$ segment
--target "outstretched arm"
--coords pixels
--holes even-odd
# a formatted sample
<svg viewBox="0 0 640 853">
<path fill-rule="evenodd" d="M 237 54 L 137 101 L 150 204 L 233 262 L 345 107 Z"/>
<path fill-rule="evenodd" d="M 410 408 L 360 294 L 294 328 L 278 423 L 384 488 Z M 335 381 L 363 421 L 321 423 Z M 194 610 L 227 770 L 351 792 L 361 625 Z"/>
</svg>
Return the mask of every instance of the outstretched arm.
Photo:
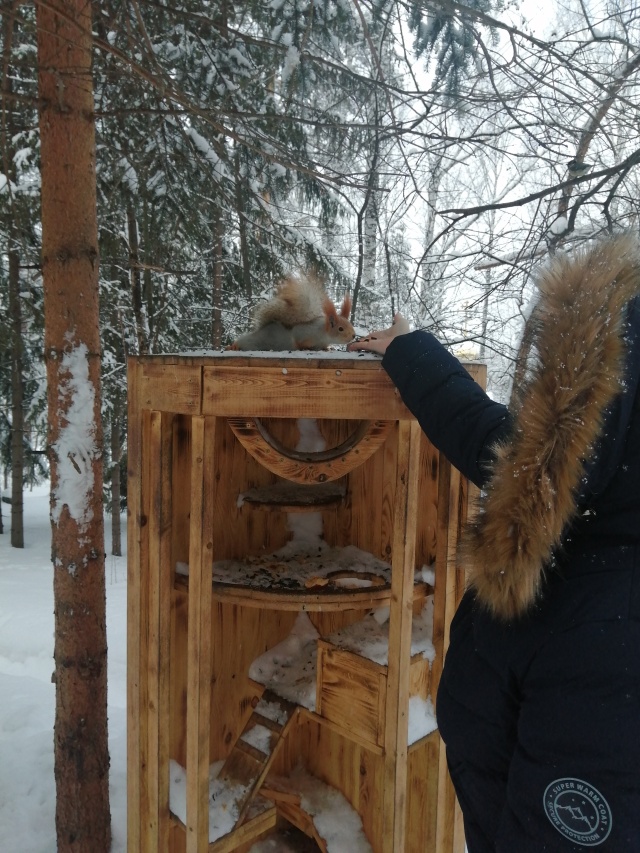
<svg viewBox="0 0 640 853">
<path fill-rule="evenodd" d="M 416 417 L 429 440 L 446 455 L 453 465 L 478 486 L 483 486 L 488 477 L 495 445 L 505 439 L 511 429 L 511 417 L 505 406 L 491 400 L 460 363 L 432 334 L 422 331 L 410 333 L 408 321 L 398 313 L 391 328 L 372 332 L 364 338 L 349 345 L 349 350 L 364 350 L 384 355 L 382 365 L 400 392 L 404 402 Z"/>
</svg>

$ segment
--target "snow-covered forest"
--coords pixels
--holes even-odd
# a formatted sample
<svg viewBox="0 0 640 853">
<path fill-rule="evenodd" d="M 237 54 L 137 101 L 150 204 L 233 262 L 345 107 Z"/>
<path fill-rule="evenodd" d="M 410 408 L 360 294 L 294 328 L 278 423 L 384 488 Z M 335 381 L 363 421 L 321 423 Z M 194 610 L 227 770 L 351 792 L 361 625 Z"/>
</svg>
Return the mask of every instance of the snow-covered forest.
<svg viewBox="0 0 640 853">
<path fill-rule="evenodd" d="M 634 0 L 551 3 L 529 20 L 530 5 L 479 0 L 466 4 L 387 0 L 235 2 L 212 0 L 166 6 L 135 1 L 95 5 L 93 71 L 96 114 L 103 404 L 107 485 L 125 456 L 125 361 L 128 354 L 168 352 L 224 345 L 248 325 L 251 309 L 285 272 L 312 264 L 326 272 L 333 296 L 352 293 L 354 321 L 361 328 L 387 325 L 395 309 L 404 311 L 416 326 L 434 329 L 461 353 L 489 359 L 491 388 L 502 394 L 511 368 L 531 271 L 547 254 L 608 230 L 635 227 L 638 207 L 638 123 L 639 11 Z M 29 483 L 46 472 L 38 109 L 34 6 L 2 2 L 3 59 L 0 200 L 2 263 L 0 278 L 0 397 L 0 446 L 5 489 L 13 460 Z M 126 485 L 116 476 L 116 493 Z"/>
<path fill-rule="evenodd" d="M 387 326 L 398 309 L 417 327 L 431 329 L 459 355 L 488 361 L 490 393 L 505 398 L 518 363 L 519 336 L 534 288 L 531 272 L 550 255 L 607 233 L 638 229 L 640 160 L 640 5 L 634 0 L 564 0 L 535 7 L 520 0 L 439 0 L 196 0 L 175 4 L 106 0 L 92 5 L 91 62 L 97 216 L 99 316 L 101 391 L 82 408 L 101 407 L 103 474 L 96 481 L 110 519 L 106 549 L 114 560 L 123 553 L 122 511 L 126 505 L 126 360 L 131 355 L 222 348 L 248 327 L 253 309 L 288 272 L 313 267 L 325 278 L 332 298 L 353 297 L 352 321 L 359 330 Z M 55 74 L 39 65 L 43 43 L 42 11 L 65 6 L 65 0 L 39 4 L 0 0 L 2 59 L 0 146 L 0 510 L 0 578 L 10 584 L 12 607 L 26 609 L 39 579 L 48 584 L 39 553 L 20 598 L 17 569 L 44 529 L 24 525 L 23 508 L 50 476 L 51 413 L 48 421 L 45 333 L 43 91 L 56 92 Z M 5 648 L 0 634 L 1 673 L 18 679 L 43 652 Z M 2 719 L 7 732 L 24 710 L 15 703 Z M 61 114 L 65 112 L 65 83 L 57 81 Z M 20 778 L 20 755 L 8 763 Z"/>
</svg>

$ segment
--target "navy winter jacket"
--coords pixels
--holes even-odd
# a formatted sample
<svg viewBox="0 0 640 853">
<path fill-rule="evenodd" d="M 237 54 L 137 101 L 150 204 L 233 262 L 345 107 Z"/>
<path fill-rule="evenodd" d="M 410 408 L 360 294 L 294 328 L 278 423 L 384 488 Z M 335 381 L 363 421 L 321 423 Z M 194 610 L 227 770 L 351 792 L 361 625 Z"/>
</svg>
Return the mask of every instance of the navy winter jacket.
<svg viewBox="0 0 640 853">
<path fill-rule="evenodd" d="M 558 285 L 551 273 L 543 282 L 538 359 L 541 364 L 527 390 L 523 417 L 490 399 L 455 358 L 428 332 L 415 332 L 392 340 L 382 363 L 430 440 L 472 481 L 490 492 L 498 464 L 511 474 L 499 481 L 511 490 L 522 468 L 515 443 L 531 439 L 535 465 L 540 454 L 547 460 L 535 476 L 551 496 L 534 531 L 557 527 L 556 512 L 567 512 L 564 502 L 554 506 L 556 488 L 571 494 L 571 510 L 535 579 L 535 592 L 515 615 L 505 618 L 501 598 L 472 581 L 452 622 L 449 647 L 437 698 L 437 714 L 452 777 L 463 813 L 469 853 L 567 853 L 593 847 L 604 853 L 640 853 L 640 301 L 635 247 L 630 258 L 614 244 L 613 256 L 626 262 L 625 322 L 615 329 L 597 295 L 584 311 L 584 327 L 577 311 L 571 334 L 560 333 L 545 322 L 545 294 L 557 295 Z M 604 346 L 602 335 L 618 335 L 623 344 L 622 391 L 588 397 L 599 381 L 598 370 L 613 371 L 606 352 L 591 365 L 579 350 L 590 345 L 593 330 L 587 318 L 598 311 L 604 320 L 593 337 Z M 561 376 L 549 392 L 549 371 L 543 376 L 548 349 L 558 360 L 557 374 L 575 357 L 595 374 L 580 385 L 561 411 L 546 410 L 548 396 L 563 400 L 566 382 Z M 570 441 L 564 454 L 555 450 L 568 419 L 577 428 L 590 421 L 597 438 L 584 447 L 577 475 L 572 474 Z M 593 251 L 557 272 L 571 294 L 589 290 L 589 270 L 595 268 Z M 526 551 L 530 538 L 506 519 L 503 538 L 519 536 Z M 563 312 L 568 298 L 560 283 L 560 303 L 551 302 L 552 311 Z M 611 290 L 625 276 L 616 268 L 604 284 Z M 502 584 L 509 564 L 490 577 L 490 584 Z M 496 522 L 489 509 L 478 525 Z M 510 543 L 495 542 L 496 554 L 503 553 Z M 537 430 L 545 433 L 537 455 Z M 491 556 L 491 541 L 482 544 Z"/>
</svg>

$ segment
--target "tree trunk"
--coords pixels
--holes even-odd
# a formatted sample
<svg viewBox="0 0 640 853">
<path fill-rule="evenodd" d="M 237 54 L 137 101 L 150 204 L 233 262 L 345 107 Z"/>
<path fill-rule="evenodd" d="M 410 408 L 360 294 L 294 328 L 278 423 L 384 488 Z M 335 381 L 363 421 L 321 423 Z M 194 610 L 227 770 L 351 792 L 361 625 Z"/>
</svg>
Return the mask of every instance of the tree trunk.
<svg viewBox="0 0 640 853">
<path fill-rule="evenodd" d="M 144 309 L 147 327 L 147 352 L 154 352 L 157 335 L 156 313 L 157 309 L 154 291 L 152 272 L 149 264 L 145 264 L 143 271 L 143 284 L 142 288 Z M 142 213 L 143 219 L 142 227 L 143 239 L 142 244 L 148 259 L 150 259 L 150 248 L 152 244 L 149 233 L 154 231 L 154 225 L 153 220 L 149 213 L 147 201 L 145 196 L 143 203 L 143 209 Z M 140 255 L 140 242 L 138 239 L 138 259 Z"/>
<path fill-rule="evenodd" d="M 370 189 L 364 214 L 363 231 L 363 262 L 362 287 L 367 294 L 374 292 L 376 276 L 378 217 L 378 202 L 377 193 L 379 180 L 376 172 L 372 172 L 369 178 L 369 185 Z"/>
<path fill-rule="evenodd" d="M 11 546 L 18 548 L 24 548 L 23 500 L 24 480 L 24 448 L 25 428 L 24 405 L 24 363 L 22 306 L 20 292 L 20 255 L 18 249 L 18 226 L 16 222 L 16 209 L 15 198 L 11 198 L 6 224 L 8 236 L 7 242 L 10 338 L 11 390 Z M 3 106 L 2 138 L 5 170 L 11 183 L 16 184 L 16 169 L 14 161 L 15 147 L 13 141 L 16 133 L 14 115 L 12 75 L 7 67 L 14 35 L 16 15 L 15 8 L 2 17 L 2 34 L 5 53 L 5 66 L 3 76 L 3 94 L 5 98 Z M 0 516 L 0 533 L 2 530 L 2 520 Z"/>
<path fill-rule="evenodd" d="M 376 192 L 379 182 L 378 169 L 379 140 L 377 135 L 372 141 L 373 147 L 372 159 L 369 171 L 366 194 L 361 207 L 357 212 L 358 266 L 352 297 L 351 319 L 355 316 L 361 289 L 364 288 L 365 294 L 370 293 L 370 289 L 375 276 L 375 258 L 377 246 L 377 226 L 378 218 Z"/>
<path fill-rule="evenodd" d="M 222 304 L 223 282 L 223 229 L 222 214 L 219 206 L 215 204 L 212 225 L 213 246 L 212 271 L 212 348 L 220 348 L 222 344 Z"/>
<path fill-rule="evenodd" d="M 11 224 L 9 235 L 8 263 L 9 269 L 9 306 L 11 321 L 12 344 L 11 351 L 12 422 L 11 429 L 11 466 L 12 476 L 11 507 L 11 546 L 18 548 L 24 548 L 23 507 L 24 467 L 24 437 L 23 372 L 22 315 L 20 297 L 19 255 L 15 245 L 15 227 Z"/>
<path fill-rule="evenodd" d="M 143 297 L 139 258 L 138 224 L 133 206 L 130 202 L 127 206 L 127 224 L 129 255 L 130 280 L 132 293 L 132 301 L 136 326 L 136 333 L 138 344 L 138 354 L 147 354 L 149 337 L 148 328 Z"/>
<path fill-rule="evenodd" d="M 119 390 L 116 390 L 113 405 L 113 410 L 111 422 L 111 460 L 112 464 L 111 489 L 111 518 L 112 524 L 111 553 L 116 556 L 122 556 L 120 512 L 121 486 L 120 464 L 122 457 L 122 445 L 120 424 L 124 415 L 121 395 Z"/>
<path fill-rule="evenodd" d="M 250 257 L 247 230 L 247 221 L 244 202 L 242 182 L 240 174 L 240 164 L 238 151 L 236 150 L 233 161 L 234 167 L 234 178 L 236 209 L 238 220 L 238 224 L 240 247 L 241 271 L 243 285 L 246 298 L 250 301 L 252 297 L 252 281 Z"/>
<path fill-rule="evenodd" d="M 111 842 L 108 790 L 106 605 L 105 596 L 104 529 L 102 505 L 102 443 L 100 409 L 100 347 L 98 301 L 98 241 L 96 215 L 95 138 L 91 68 L 91 5 L 84 0 L 53 0 L 37 6 L 42 194 L 42 263 L 43 267 L 51 486 L 52 550 L 54 573 L 56 719 L 54 728 L 57 853 L 107 853 Z"/>
</svg>

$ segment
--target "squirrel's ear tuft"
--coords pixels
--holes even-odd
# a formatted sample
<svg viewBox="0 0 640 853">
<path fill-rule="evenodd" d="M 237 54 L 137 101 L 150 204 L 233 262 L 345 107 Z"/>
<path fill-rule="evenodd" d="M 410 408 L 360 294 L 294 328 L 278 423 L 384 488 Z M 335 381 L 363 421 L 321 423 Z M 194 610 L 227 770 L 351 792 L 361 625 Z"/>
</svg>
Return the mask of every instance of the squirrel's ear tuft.
<svg viewBox="0 0 640 853">
<path fill-rule="evenodd" d="M 338 316 L 336 307 L 329 297 L 326 297 L 323 302 L 323 310 L 326 319 L 325 324 L 327 328 L 333 327 L 338 321 Z"/>
<path fill-rule="evenodd" d="M 340 316 L 348 319 L 351 311 L 352 304 L 352 300 L 350 296 L 346 295 L 343 301 L 340 312 Z"/>
</svg>

